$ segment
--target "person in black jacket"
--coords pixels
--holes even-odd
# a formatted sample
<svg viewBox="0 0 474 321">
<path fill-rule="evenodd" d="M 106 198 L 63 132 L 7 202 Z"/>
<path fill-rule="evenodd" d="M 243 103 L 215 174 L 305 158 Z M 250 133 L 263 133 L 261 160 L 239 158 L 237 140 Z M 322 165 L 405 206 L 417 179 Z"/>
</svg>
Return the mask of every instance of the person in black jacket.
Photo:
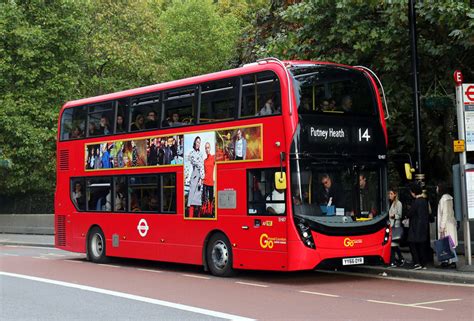
<svg viewBox="0 0 474 321">
<path fill-rule="evenodd" d="M 415 198 L 407 215 L 410 220 L 410 222 L 407 239 L 410 245 L 410 249 L 412 253 L 414 266 L 413 269 L 419 270 L 420 269 L 426 269 L 425 265 L 427 261 L 426 255 L 424 249 L 424 243 L 428 237 L 429 229 L 429 209 L 427 200 L 423 196 L 421 187 L 417 184 L 410 184 L 410 194 Z"/>
<path fill-rule="evenodd" d="M 320 176 L 320 182 L 321 184 L 317 196 L 317 200 L 319 205 L 334 205 L 337 207 L 343 207 L 343 195 L 338 185 L 334 183 L 332 179 L 329 174 L 325 173 Z"/>
</svg>

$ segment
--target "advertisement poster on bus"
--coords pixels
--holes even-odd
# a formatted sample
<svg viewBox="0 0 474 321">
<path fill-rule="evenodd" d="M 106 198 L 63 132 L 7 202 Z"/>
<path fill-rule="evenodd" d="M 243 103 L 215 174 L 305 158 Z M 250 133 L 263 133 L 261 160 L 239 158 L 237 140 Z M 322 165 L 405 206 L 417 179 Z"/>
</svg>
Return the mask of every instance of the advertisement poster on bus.
<svg viewBox="0 0 474 321">
<path fill-rule="evenodd" d="M 108 142 L 85 145 L 85 169 L 90 170 L 126 168 L 155 166 L 174 165 L 183 165 L 184 143 L 184 135 L 175 135 L 173 136 L 161 136 L 139 139 Z"/>
<path fill-rule="evenodd" d="M 218 130 L 216 132 L 216 162 L 242 161 L 251 161 L 262 160 L 263 147 L 262 140 L 262 128 L 261 124 L 256 126 L 242 127 Z"/>
<path fill-rule="evenodd" d="M 193 133 L 184 135 L 184 163 L 185 217 L 191 219 L 215 219 L 215 200 L 214 196 L 215 178 L 215 145 L 215 131 Z"/>
</svg>

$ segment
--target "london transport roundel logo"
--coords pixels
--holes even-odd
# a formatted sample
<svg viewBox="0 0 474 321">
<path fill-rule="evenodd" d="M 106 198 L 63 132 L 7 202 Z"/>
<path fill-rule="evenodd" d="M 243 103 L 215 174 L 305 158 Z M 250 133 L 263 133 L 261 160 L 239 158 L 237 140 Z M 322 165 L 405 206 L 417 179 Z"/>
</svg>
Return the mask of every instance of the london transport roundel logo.
<svg viewBox="0 0 474 321">
<path fill-rule="evenodd" d="M 149 228 L 149 227 L 146 220 L 145 219 L 141 219 L 138 224 L 137 227 L 138 233 L 139 231 L 140 236 L 145 237 L 147 235 Z"/>
</svg>

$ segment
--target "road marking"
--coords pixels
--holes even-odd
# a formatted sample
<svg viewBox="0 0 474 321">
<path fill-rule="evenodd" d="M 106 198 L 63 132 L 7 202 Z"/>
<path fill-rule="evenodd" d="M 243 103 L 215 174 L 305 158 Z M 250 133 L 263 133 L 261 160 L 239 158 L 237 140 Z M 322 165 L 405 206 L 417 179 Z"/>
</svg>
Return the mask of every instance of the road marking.
<svg viewBox="0 0 474 321">
<path fill-rule="evenodd" d="M 400 303 L 383 301 L 371 300 L 365 300 L 368 302 L 376 303 L 380 304 L 384 304 L 400 306 L 415 308 L 429 309 L 430 310 L 443 311 L 443 309 L 436 308 L 430 307 L 421 306 L 409 304 L 404 304 Z"/>
<path fill-rule="evenodd" d="M 45 254 L 47 255 L 60 257 L 64 257 L 67 255 L 62 254 L 50 253 Z"/>
<path fill-rule="evenodd" d="M 332 271 L 322 270 L 316 270 L 316 272 L 330 274 L 337 274 L 351 276 L 356 276 L 368 278 L 375 278 L 379 279 L 399 281 L 430 284 L 450 286 L 467 287 L 474 287 L 474 284 L 453 283 L 449 282 L 435 281 L 415 279 L 400 277 L 394 277 L 375 275 L 353 272 Z"/>
<path fill-rule="evenodd" d="M 74 263 L 83 263 L 83 261 L 80 261 L 67 259 L 63 261 Z"/>
<path fill-rule="evenodd" d="M 156 270 L 146 269 L 139 269 L 141 268 L 137 269 L 138 270 L 148 272 L 158 273 L 162 273 L 163 271 Z"/>
<path fill-rule="evenodd" d="M 322 296 L 333 297 L 337 298 L 341 296 L 337 295 L 329 294 L 324 293 L 308 291 L 297 291 L 301 293 L 310 294 Z"/>
<path fill-rule="evenodd" d="M 98 264 L 96 265 L 102 266 L 116 268 L 120 268 L 121 266 L 114 265 L 108 264 Z"/>
<path fill-rule="evenodd" d="M 445 300 L 440 300 L 434 301 L 424 302 L 412 304 L 410 305 L 414 306 L 423 305 L 439 303 L 447 302 L 460 301 L 463 299 L 447 299 Z"/>
<path fill-rule="evenodd" d="M 17 254 L 3 253 L 1 253 L 2 255 L 7 256 L 20 256 Z"/>
<path fill-rule="evenodd" d="M 243 285 L 253 286 L 258 287 L 270 287 L 267 285 L 257 284 L 253 283 L 241 282 L 235 282 L 235 283 Z"/>
<path fill-rule="evenodd" d="M 42 256 L 38 257 L 34 256 L 36 257 L 31 257 L 37 259 L 49 260 L 49 258 L 45 257 L 40 257 Z"/>
<path fill-rule="evenodd" d="M 231 314 L 186 305 L 135 295 L 129 294 L 121 292 L 109 290 L 88 286 L 42 278 L 25 275 L 4 272 L 0 271 L 0 275 L 25 279 L 67 287 L 88 291 L 98 293 L 104 294 L 127 299 L 148 303 L 162 306 L 185 311 L 226 319 L 240 321 L 255 321 L 253 319 Z"/>
<path fill-rule="evenodd" d="M 183 276 L 195 278 L 202 279 L 210 280 L 212 278 L 203 276 L 196 275 L 186 274 L 182 274 Z"/>
</svg>

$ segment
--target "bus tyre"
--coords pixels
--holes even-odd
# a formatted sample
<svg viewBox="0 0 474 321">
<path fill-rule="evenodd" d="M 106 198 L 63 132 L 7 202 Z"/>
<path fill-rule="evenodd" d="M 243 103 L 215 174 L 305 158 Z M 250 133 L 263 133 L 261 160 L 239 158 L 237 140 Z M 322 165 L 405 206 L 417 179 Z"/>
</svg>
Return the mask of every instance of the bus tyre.
<svg viewBox="0 0 474 321">
<path fill-rule="evenodd" d="M 232 248 L 228 239 L 224 234 L 220 233 L 215 233 L 210 239 L 208 243 L 206 252 L 207 264 L 209 269 L 213 275 L 221 277 L 228 277 L 233 275 L 234 271 L 232 266 L 233 264 Z"/>
<path fill-rule="evenodd" d="M 106 249 L 105 238 L 103 233 L 101 229 L 97 227 L 93 227 L 90 231 L 88 239 L 87 250 L 87 258 L 91 261 L 95 263 L 105 263 L 108 261 L 106 255 Z"/>
</svg>

